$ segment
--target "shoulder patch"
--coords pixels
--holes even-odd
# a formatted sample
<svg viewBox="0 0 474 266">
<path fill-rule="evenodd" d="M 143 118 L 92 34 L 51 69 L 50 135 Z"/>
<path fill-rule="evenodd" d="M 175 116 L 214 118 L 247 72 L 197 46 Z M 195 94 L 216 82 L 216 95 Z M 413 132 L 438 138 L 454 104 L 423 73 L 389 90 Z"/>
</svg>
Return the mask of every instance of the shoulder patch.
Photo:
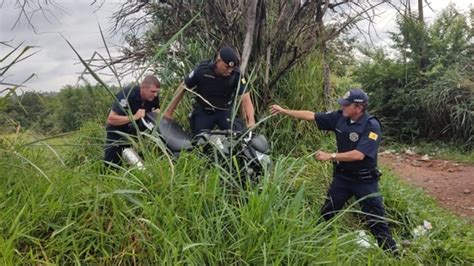
<svg viewBox="0 0 474 266">
<path fill-rule="evenodd" d="M 241 81 L 240 81 L 243 86 L 244 84 L 245 86 L 246 82 L 245 78 L 242 78 Z"/>
<path fill-rule="evenodd" d="M 375 132 L 370 132 L 368 138 L 374 140 L 375 142 L 378 138 L 378 134 L 374 133 Z"/>
<path fill-rule="evenodd" d="M 126 99 L 121 99 L 119 103 L 123 108 L 126 108 L 128 105 L 128 103 Z"/>
</svg>

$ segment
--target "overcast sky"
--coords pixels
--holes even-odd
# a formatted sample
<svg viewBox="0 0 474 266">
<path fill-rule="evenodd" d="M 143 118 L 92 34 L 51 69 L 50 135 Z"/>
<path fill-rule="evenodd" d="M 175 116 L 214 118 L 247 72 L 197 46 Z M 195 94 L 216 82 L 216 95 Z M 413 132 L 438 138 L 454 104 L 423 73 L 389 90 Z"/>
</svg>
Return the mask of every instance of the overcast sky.
<svg viewBox="0 0 474 266">
<path fill-rule="evenodd" d="M 38 91 L 58 91 L 67 84 L 73 85 L 77 82 L 79 74 L 84 68 L 78 62 L 77 57 L 60 34 L 67 38 L 83 58 L 90 58 L 95 50 L 106 56 L 98 25 L 100 23 L 109 45 L 119 45 L 122 36 L 110 34 L 107 30 L 110 26 L 110 18 L 119 5 L 121 1 L 107 1 L 99 8 L 98 4 L 90 6 L 91 1 L 53 0 L 62 7 L 47 7 L 54 16 L 47 14 L 48 21 L 42 14 L 38 13 L 33 17 L 33 23 L 39 33 L 35 33 L 24 18 L 12 29 L 18 16 L 19 10 L 15 6 L 13 0 L 5 0 L 0 8 L 0 41 L 10 41 L 9 44 L 15 46 L 21 43 L 38 47 L 30 51 L 39 51 L 35 55 L 16 65 L 8 71 L 9 75 L 7 81 L 15 84 L 21 82 L 32 73 L 38 75 L 26 84 L 29 90 L 34 89 Z M 2 58 L 10 49 L 4 46 L 0 46 Z M 87 79 L 92 81 L 92 77 Z"/>
<path fill-rule="evenodd" d="M 69 0 L 55 0 L 62 8 L 49 7 L 56 18 L 48 14 L 49 22 L 39 13 L 33 17 L 33 23 L 40 34 L 34 33 L 23 18 L 19 24 L 12 28 L 18 16 L 19 10 L 14 6 L 15 0 L 0 0 L 0 42 L 10 41 L 9 45 L 17 45 L 23 41 L 27 45 L 37 46 L 38 53 L 27 60 L 16 65 L 10 70 L 6 82 L 17 83 L 28 77 L 32 73 L 38 75 L 27 83 L 27 90 L 44 91 L 58 91 L 67 84 L 74 85 L 77 81 L 79 74 L 84 68 L 78 63 L 77 58 L 71 49 L 60 35 L 61 32 L 74 46 L 84 58 L 90 58 L 95 50 L 105 55 L 104 47 L 97 24 L 100 23 L 107 37 L 107 43 L 114 45 L 120 44 L 122 35 L 111 36 L 107 31 L 110 26 L 110 19 L 113 13 L 122 1 L 113 1 L 105 0 L 103 5 L 97 11 L 98 5 L 89 6 L 92 1 L 86 0 L 77 1 Z M 388 44 L 387 31 L 394 31 L 396 12 L 392 10 L 387 10 L 377 19 L 375 27 L 380 38 L 375 40 L 378 44 Z M 432 21 L 436 14 L 451 2 L 455 3 L 456 7 L 466 11 L 470 5 L 474 5 L 474 0 L 429 0 L 434 11 L 433 13 L 429 8 L 425 8 L 425 16 L 428 21 Z M 6 47 L 0 45 L 0 58 L 11 50 Z M 412 6 L 416 8 L 416 1 L 412 0 Z"/>
</svg>

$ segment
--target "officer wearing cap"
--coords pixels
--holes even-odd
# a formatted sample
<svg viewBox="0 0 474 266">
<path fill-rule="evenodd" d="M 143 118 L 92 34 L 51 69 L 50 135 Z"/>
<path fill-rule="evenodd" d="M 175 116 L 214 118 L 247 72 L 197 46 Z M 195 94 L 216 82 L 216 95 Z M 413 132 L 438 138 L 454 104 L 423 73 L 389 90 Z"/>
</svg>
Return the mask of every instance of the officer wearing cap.
<svg viewBox="0 0 474 266">
<path fill-rule="evenodd" d="M 173 119 L 173 113 L 184 94 L 186 89 L 192 90 L 194 99 L 193 110 L 190 117 L 190 123 L 194 136 L 204 130 L 210 130 L 217 126 L 223 130 L 232 128 L 238 130 L 242 130 L 244 126 L 237 123 L 231 126 L 232 105 L 236 95 L 241 97 L 241 108 L 248 128 L 255 125 L 254 114 L 254 109 L 249 92 L 246 92 L 246 81 L 242 78 L 238 69 L 239 63 L 239 58 L 234 50 L 229 47 L 223 47 L 219 51 L 214 61 L 208 60 L 201 63 L 185 78 L 183 83 L 181 83 L 173 100 L 164 114 L 164 118 Z"/>
<path fill-rule="evenodd" d="M 135 134 L 135 129 L 130 120 L 129 113 L 135 121 L 144 117 L 147 112 L 159 112 L 160 103 L 158 95 L 160 84 L 159 80 L 154 75 L 147 75 L 140 84 L 141 85 L 126 87 L 116 94 L 116 102 L 114 102 L 107 118 L 106 130 L 107 134 L 106 140 L 106 144 L 104 148 L 104 159 L 106 166 L 110 163 L 121 165 L 120 157 L 123 149 L 129 146 L 126 140 L 125 134 Z"/>
<path fill-rule="evenodd" d="M 322 217 L 327 221 L 335 216 L 352 196 L 359 200 L 362 210 L 366 215 L 366 220 L 381 247 L 387 250 L 397 251 L 396 244 L 391 235 L 386 221 L 383 219 L 384 213 L 382 198 L 379 194 L 378 181 L 381 174 L 377 167 L 377 151 L 382 135 L 380 122 L 374 117 L 369 115 L 366 111 L 369 99 L 366 93 L 359 89 L 350 89 L 338 102 L 341 106 L 341 110 L 324 113 L 315 113 L 310 111 L 296 110 L 288 110 L 273 104 L 270 108 L 272 114 L 281 114 L 300 119 L 316 122 L 317 127 L 322 130 L 332 131 L 336 134 L 337 152 L 325 152 L 320 150 L 316 152 L 316 159 L 323 161 L 331 160 L 334 164 L 333 180 L 328 191 L 327 198 L 321 210 Z"/>
</svg>

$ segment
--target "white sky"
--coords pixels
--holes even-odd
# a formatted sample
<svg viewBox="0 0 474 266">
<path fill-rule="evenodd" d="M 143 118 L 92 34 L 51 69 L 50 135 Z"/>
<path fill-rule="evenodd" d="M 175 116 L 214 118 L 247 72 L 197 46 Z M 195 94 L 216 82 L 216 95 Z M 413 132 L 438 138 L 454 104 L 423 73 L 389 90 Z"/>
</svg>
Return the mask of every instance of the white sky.
<svg viewBox="0 0 474 266">
<path fill-rule="evenodd" d="M 105 52 L 98 26 L 99 22 L 106 36 L 108 44 L 116 45 L 120 44 L 121 36 L 111 36 L 107 30 L 110 26 L 110 17 L 122 1 L 115 1 L 103 0 L 104 4 L 100 9 L 96 10 L 98 6 L 90 6 L 91 0 L 74 1 L 70 0 L 55 0 L 54 2 L 60 4 L 64 11 L 50 7 L 57 19 L 50 17 L 51 22 L 46 21 L 39 13 L 32 20 L 41 34 L 34 33 L 24 19 L 13 29 L 14 22 L 18 16 L 18 9 L 14 9 L 15 0 L 0 0 L 0 42 L 11 41 L 9 45 L 17 45 L 22 42 L 26 45 L 39 46 L 36 50 L 40 51 L 30 58 L 14 66 L 8 73 L 6 81 L 13 83 L 21 82 L 32 73 L 38 75 L 27 83 L 27 90 L 44 91 L 58 91 L 67 84 L 75 85 L 79 74 L 84 68 L 78 63 L 77 57 L 59 33 L 63 34 L 73 45 L 84 58 L 90 58 L 95 50 L 105 56 Z M 377 20 L 375 25 L 379 38 L 375 39 L 376 44 L 380 45 L 389 44 L 387 31 L 395 31 L 396 10 L 384 9 L 383 13 Z M 428 0 L 431 4 L 432 12 L 427 6 L 424 10 L 427 21 L 431 22 L 437 13 L 452 2 L 457 7 L 464 11 L 468 10 L 470 6 L 474 6 L 474 0 Z M 0 46 L 0 59 L 10 51 L 4 46 Z M 412 0 L 412 7 L 416 10 L 416 1 Z"/>
<path fill-rule="evenodd" d="M 470 7 L 474 7 L 474 0 L 428 0 L 429 6 L 424 5 L 424 17 L 426 23 L 432 23 L 438 14 L 451 3 L 459 10 L 463 12 L 467 12 Z M 379 17 L 376 22 L 375 27 L 379 37 L 381 37 L 376 40 L 376 44 L 383 45 L 389 45 L 390 41 L 388 32 L 395 31 L 395 22 L 397 16 L 397 12 L 393 9 L 386 9 Z M 411 0 L 412 11 L 416 11 L 418 7 L 417 6 L 417 0 Z M 423 0 L 424 2 L 427 0 Z"/>
<path fill-rule="evenodd" d="M 38 46 L 33 51 L 38 51 L 38 53 L 24 61 L 15 65 L 8 72 L 7 81 L 15 84 L 20 83 L 32 73 L 37 75 L 27 83 L 27 89 L 39 91 L 58 91 L 66 85 L 75 85 L 79 75 L 84 69 L 79 62 L 77 57 L 67 43 L 61 36 L 62 33 L 84 59 L 89 59 L 96 50 L 106 57 L 105 49 L 98 26 L 100 24 L 109 47 L 120 43 L 121 36 L 113 36 L 109 33 L 110 23 L 110 18 L 119 5 L 120 1 L 106 1 L 99 10 L 98 5 L 90 6 L 91 0 L 74 1 L 70 0 L 54 0 L 54 2 L 60 4 L 63 8 L 48 7 L 55 16 L 47 15 L 49 22 L 39 13 L 33 17 L 33 23 L 36 27 L 39 34 L 35 33 L 29 26 L 25 19 L 20 20 L 20 24 L 12 28 L 18 16 L 19 10 L 15 8 L 13 0 L 0 1 L 0 41 L 10 41 L 9 45 L 16 46 L 22 42 L 26 45 Z M 0 58 L 5 55 L 11 50 L 4 46 L 0 46 Z M 117 53 L 116 48 L 111 51 Z M 92 77 L 87 80 L 93 81 Z M 110 79 L 107 75 L 106 79 Z"/>
</svg>

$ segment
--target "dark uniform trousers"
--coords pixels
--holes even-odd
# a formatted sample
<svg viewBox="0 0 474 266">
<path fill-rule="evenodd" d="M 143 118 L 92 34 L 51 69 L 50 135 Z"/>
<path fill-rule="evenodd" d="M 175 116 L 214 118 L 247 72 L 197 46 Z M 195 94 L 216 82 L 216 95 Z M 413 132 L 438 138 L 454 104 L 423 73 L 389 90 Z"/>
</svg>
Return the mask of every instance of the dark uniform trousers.
<svg viewBox="0 0 474 266">
<path fill-rule="evenodd" d="M 190 117 L 190 124 L 192 129 L 193 135 L 197 135 L 204 130 L 211 130 L 216 126 L 223 130 L 231 129 L 238 131 L 244 130 L 243 122 L 237 117 L 235 117 L 233 122 L 233 126 L 231 127 L 231 110 L 208 110 L 199 107 L 195 107 Z"/>
<path fill-rule="evenodd" d="M 105 166 L 109 166 L 107 162 L 119 165 L 121 165 L 122 161 L 121 160 L 121 155 L 124 148 L 130 147 L 130 144 L 127 144 L 125 139 L 116 133 L 109 131 L 107 131 L 106 142 L 104 149 L 104 160 Z"/>
<path fill-rule="evenodd" d="M 379 246 L 386 250 L 396 250 L 396 244 L 391 235 L 386 221 L 384 219 L 384 208 L 382 202 L 382 198 L 379 193 L 378 181 L 374 179 L 373 181 L 367 180 L 360 180 L 350 177 L 346 177 L 339 174 L 336 174 L 328 191 L 327 198 L 321 210 L 321 214 L 326 221 L 332 218 L 343 208 L 345 203 L 353 196 L 358 200 L 362 210 L 365 213 L 366 221 L 372 233 L 376 238 Z"/>
</svg>

